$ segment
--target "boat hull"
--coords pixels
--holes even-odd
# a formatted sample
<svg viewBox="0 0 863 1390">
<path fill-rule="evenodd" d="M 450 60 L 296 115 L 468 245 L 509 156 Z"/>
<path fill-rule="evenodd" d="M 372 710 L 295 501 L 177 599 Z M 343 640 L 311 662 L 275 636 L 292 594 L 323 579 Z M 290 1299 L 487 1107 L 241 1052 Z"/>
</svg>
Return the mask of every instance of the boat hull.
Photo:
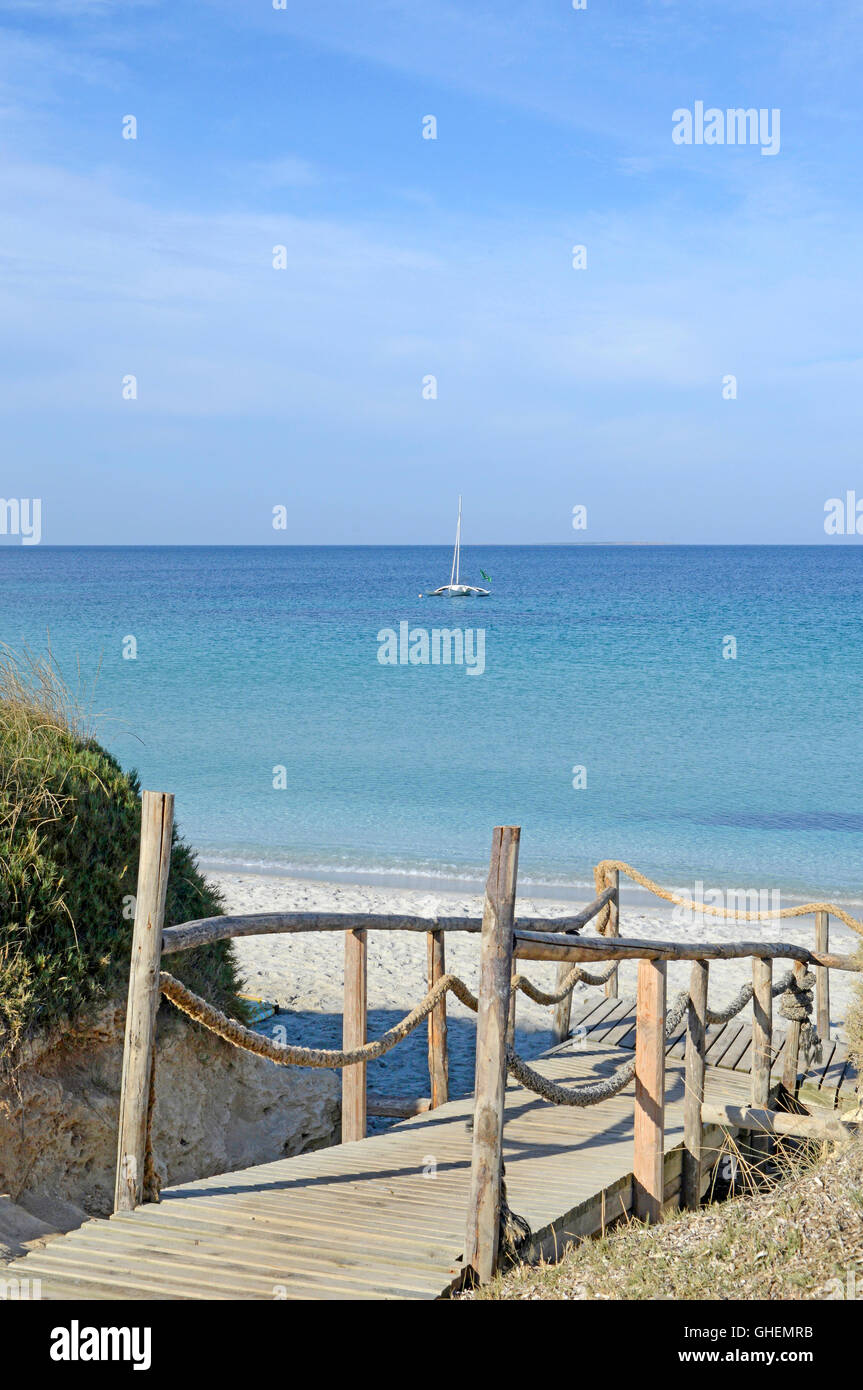
<svg viewBox="0 0 863 1390">
<path fill-rule="evenodd" d="M 468 597 L 489 596 L 490 591 L 478 587 L 458 584 L 459 585 L 446 585 L 429 592 L 429 596 Z"/>
</svg>

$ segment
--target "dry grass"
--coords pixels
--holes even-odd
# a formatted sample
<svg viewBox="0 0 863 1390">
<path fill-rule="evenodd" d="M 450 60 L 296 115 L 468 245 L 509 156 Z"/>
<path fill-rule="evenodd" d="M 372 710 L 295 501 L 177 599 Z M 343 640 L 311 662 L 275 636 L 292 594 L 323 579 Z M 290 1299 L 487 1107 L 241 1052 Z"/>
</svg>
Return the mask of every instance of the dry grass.
<svg viewBox="0 0 863 1390">
<path fill-rule="evenodd" d="M 852 1003 L 845 1021 L 844 1030 L 851 1056 L 857 1068 L 859 1074 L 863 1074 L 863 973 L 859 973 L 854 978 Z M 863 941 L 860 941 L 856 955 L 859 968 L 863 972 Z"/>
<path fill-rule="evenodd" d="M 140 824 L 140 790 L 136 773 L 127 773 L 95 739 L 91 697 L 80 698 L 66 686 L 51 656 L 17 655 L 4 646 L 0 650 L 0 1063 L 12 1066 L 17 1043 L 98 1004 L 122 988 L 127 977 Z M 204 882 L 189 848 L 175 833 L 166 911 L 168 924 L 218 914 L 222 909 L 220 896 Z M 179 967 L 186 983 L 235 1015 L 243 1016 L 231 943 L 221 943 L 187 955 Z"/>
<path fill-rule="evenodd" d="M 487 1286 L 462 1297 L 498 1300 L 641 1299 L 682 1300 L 773 1300 L 838 1298 L 849 1286 L 863 1296 L 863 1139 L 838 1148 L 826 1147 L 814 1159 L 788 1158 L 785 1175 L 768 1190 L 705 1207 L 694 1213 L 676 1213 L 660 1225 L 649 1229 L 635 1222 L 617 1227 L 604 1238 L 586 1241 L 566 1254 L 558 1265 L 518 1266 Z"/>
<path fill-rule="evenodd" d="M 63 781 L 59 785 L 50 770 L 59 746 L 68 754 L 75 745 L 86 745 L 93 739 L 93 715 L 64 682 L 50 652 L 45 656 L 14 652 L 6 644 L 0 644 L 0 828 L 12 841 L 20 822 L 35 834 L 48 823 L 60 820 L 70 800 Z M 0 872 L 10 867 L 0 859 Z"/>
</svg>

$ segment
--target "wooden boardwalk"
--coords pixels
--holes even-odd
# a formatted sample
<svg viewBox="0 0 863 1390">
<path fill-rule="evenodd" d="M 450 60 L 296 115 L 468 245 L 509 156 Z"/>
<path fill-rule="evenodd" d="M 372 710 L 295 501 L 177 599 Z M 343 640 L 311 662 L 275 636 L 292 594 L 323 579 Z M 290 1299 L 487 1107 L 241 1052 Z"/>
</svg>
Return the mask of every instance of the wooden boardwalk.
<svg viewBox="0 0 863 1390">
<path fill-rule="evenodd" d="M 804 1070 L 801 1065 L 799 1094 L 804 1104 L 842 1110 L 859 1104 L 855 1091 L 858 1076 L 844 1044 L 829 1039 L 824 1045 L 822 1059 Z M 572 1029 L 581 1031 L 593 1042 L 633 1050 L 635 1046 L 636 1005 L 634 997 L 616 999 L 603 997 L 594 999 L 572 1015 Z M 707 1032 L 707 1066 L 726 1069 L 748 1076 L 752 1059 L 752 1027 L 741 1014 L 725 1024 L 709 1025 Z M 778 1082 L 783 1068 L 786 1035 L 777 1029 L 774 1039 L 775 1048 L 771 1077 Z M 685 1016 L 667 1049 L 668 1058 L 683 1060 L 685 1054 L 686 1020 Z"/>
<path fill-rule="evenodd" d="M 167 1189 L 160 1202 L 86 1224 L 10 1265 L 9 1275 L 40 1280 L 44 1299 L 436 1299 L 460 1283 L 470 1174 L 472 1099 L 449 1103 L 371 1138 Z M 593 1233 L 632 1209 L 633 1083 L 618 1095 L 590 1108 L 555 1107 L 511 1082 L 507 1091 L 504 1151 L 509 1205 L 531 1223 L 536 1248 L 551 1256 L 573 1238 Z M 624 1060 L 632 1001 L 598 999 L 574 1018 L 575 1037 L 531 1065 L 564 1085 L 608 1073 Z M 667 1080 L 665 1197 L 676 1205 L 680 1187 L 684 1079 L 675 1044 L 671 1044 Z M 749 1077 L 739 1067 L 709 1066 L 706 1099 L 717 1104 L 745 1104 L 749 1097 Z M 721 1143 L 720 1131 L 707 1128 L 707 1147 Z"/>
</svg>

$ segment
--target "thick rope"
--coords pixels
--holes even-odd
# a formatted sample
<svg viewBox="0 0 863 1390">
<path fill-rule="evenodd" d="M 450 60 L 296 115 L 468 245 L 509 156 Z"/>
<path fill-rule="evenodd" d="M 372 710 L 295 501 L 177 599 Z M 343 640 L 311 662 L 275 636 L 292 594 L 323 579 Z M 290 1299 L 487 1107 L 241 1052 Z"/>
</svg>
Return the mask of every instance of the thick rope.
<svg viewBox="0 0 863 1390">
<path fill-rule="evenodd" d="M 587 1107 L 598 1103 L 617 1094 L 625 1088 L 635 1075 L 635 1058 L 616 1070 L 612 1075 L 599 1081 L 580 1084 L 572 1088 L 563 1087 L 538 1073 L 513 1051 L 507 1050 L 507 1066 L 509 1073 L 528 1089 L 555 1104 L 578 1107 Z M 689 1003 L 689 993 L 683 990 L 676 998 L 666 1018 L 666 1038 L 671 1037 L 681 1021 Z"/>
<path fill-rule="evenodd" d="M 807 970 L 799 980 L 792 973 L 786 985 L 779 1007 L 780 1014 L 790 1022 L 800 1024 L 799 1044 L 808 1065 L 822 1061 L 822 1041 L 812 1026 L 810 1019 L 813 1009 L 813 992 L 816 981 L 814 973 Z"/>
<path fill-rule="evenodd" d="M 571 994 L 576 984 L 580 982 L 593 986 L 600 986 L 610 978 L 616 968 L 617 962 L 614 962 L 607 970 L 598 974 L 593 974 L 576 965 L 568 974 L 557 991 L 553 992 L 542 991 L 524 976 L 519 974 L 512 978 L 512 991 L 519 990 L 536 1003 L 548 1006 L 557 1004 Z"/>
<path fill-rule="evenodd" d="M 707 1010 L 707 1023 L 714 1024 L 727 1022 L 744 1008 L 751 1000 L 754 994 L 754 985 L 750 982 L 741 987 L 740 991 L 723 1010 Z M 795 977 L 793 971 L 789 971 L 773 984 L 771 992 L 773 997 L 783 994 L 794 984 Z"/>
<path fill-rule="evenodd" d="M 466 984 L 453 974 L 444 975 L 408 1015 L 380 1038 L 351 1051 L 313 1049 L 280 1043 L 233 1020 L 198 996 L 167 972 L 160 972 L 160 990 L 177 1008 L 231 1044 L 281 1065 L 293 1065 L 323 1068 L 339 1068 L 376 1059 L 386 1054 L 427 1017 L 446 994 L 450 991 L 467 1007 L 476 1013 L 479 1001 Z M 513 978 L 511 988 L 522 992 L 539 1004 L 553 1005 L 565 998 L 579 981 L 592 985 L 602 985 L 613 971 L 592 974 L 575 965 L 557 992 L 546 994 L 520 974 Z"/>
<path fill-rule="evenodd" d="M 425 1019 L 447 993 L 451 992 L 470 1009 L 477 1011 L 478 1001 L 466 985 L 455 975 L 445 974 L 410 1013 L 380 1038 L 349 1051 L 304 1048 L 280 1043 L 229 1018 L 193 992 L 167 972 L 160 972 L 160 990 L 177 1008 L 234 1046 L 282 1065 L 305 1066 L 319 1068 L 339 1068 L 373 1060 L 385 1055 Z"/>
<path fill-rule="evenodd" d="M 635 1059 L 617 1069 L 609 1078 L 568 1089 L 542 1076 L 527 1065 L 511 1048 L 507 1053 L 507 1070 L 525 1087 L 555 1104 L 581 1107 L 590 1106 L 619 1093 L 632 1079 L 635 1073 Z M 814 973 L 807 970 L 798 981 L 792 970 L 773 984 L 771 992 L 773 996 L 782 995 L 779 1011 L 783 1018 L 801 1024 L 800 1045 L 804 1051 L 808 1065 L 821 1060 L 822 1052 L 821 1041 L 809 1021 L 813 1008 L 813 993 L 816 981 Z M 727 1022 L 744 1008 L 752 999 L 754 992 L 752 984 L 745 984 L 724 1010 L 707 1010 L 708 1023 Z M 665 1038 L 670 1039 L 682 1021 L 690 1001 L 689 991 L 682 991 L 676 998 L 666 1017 Z"/>
<path fill-rule="evenodd" d="M 822 911 L 833 915 L 859 934 L 863 936 L 863 922 L 853 917 L 843 909 L 833 904 L 822 902 L 808 903 L 792 907 L 757 912 L 730 910 L 717 906 L 697 903 L 668 891 L 624 861 L 612 860 L 603 860 L 595 866 L 594 873 L 597 895 L 606 890 L 608 871 L 616 869 L 656 896 L 675 905 L 686 907 L 697 913 L 739 920 L 755 921 L 799 917 Z M 610 910 L 610 904 L 605 904 L 596 918 L 597 930 L 604 934 Z"/>
</svg>

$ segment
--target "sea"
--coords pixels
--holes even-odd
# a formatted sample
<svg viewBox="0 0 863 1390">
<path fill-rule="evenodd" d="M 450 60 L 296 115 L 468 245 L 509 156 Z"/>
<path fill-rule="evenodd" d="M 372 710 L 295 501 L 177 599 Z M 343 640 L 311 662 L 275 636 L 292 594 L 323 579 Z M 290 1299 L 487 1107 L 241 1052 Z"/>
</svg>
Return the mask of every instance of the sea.
<svg viewBox="0 0 863 1390">
<path fill-rule="evenodd" d="M 488 598 L 429 598 L 429 589 L 449 581 L 451 553 L 447 547 L 89 547 L 5 546 L 0 549 L 0 638 L 14 650 L 51 655 L 105 745 L 150 788 L 175 793 L 177 822 L 205 866 L 401 885 L 476 887 L 485 878 L 493 826 L 504 823 L 522 826 L 519 883 L 532 892 L 585 898 L 598 859 L 623 859 L 666 885 L 787 891 L 855 903 L 863 899 L 863 547 L 609 546 L 465 547 L 461 577 L 491 589 Z"/>
</svg>

